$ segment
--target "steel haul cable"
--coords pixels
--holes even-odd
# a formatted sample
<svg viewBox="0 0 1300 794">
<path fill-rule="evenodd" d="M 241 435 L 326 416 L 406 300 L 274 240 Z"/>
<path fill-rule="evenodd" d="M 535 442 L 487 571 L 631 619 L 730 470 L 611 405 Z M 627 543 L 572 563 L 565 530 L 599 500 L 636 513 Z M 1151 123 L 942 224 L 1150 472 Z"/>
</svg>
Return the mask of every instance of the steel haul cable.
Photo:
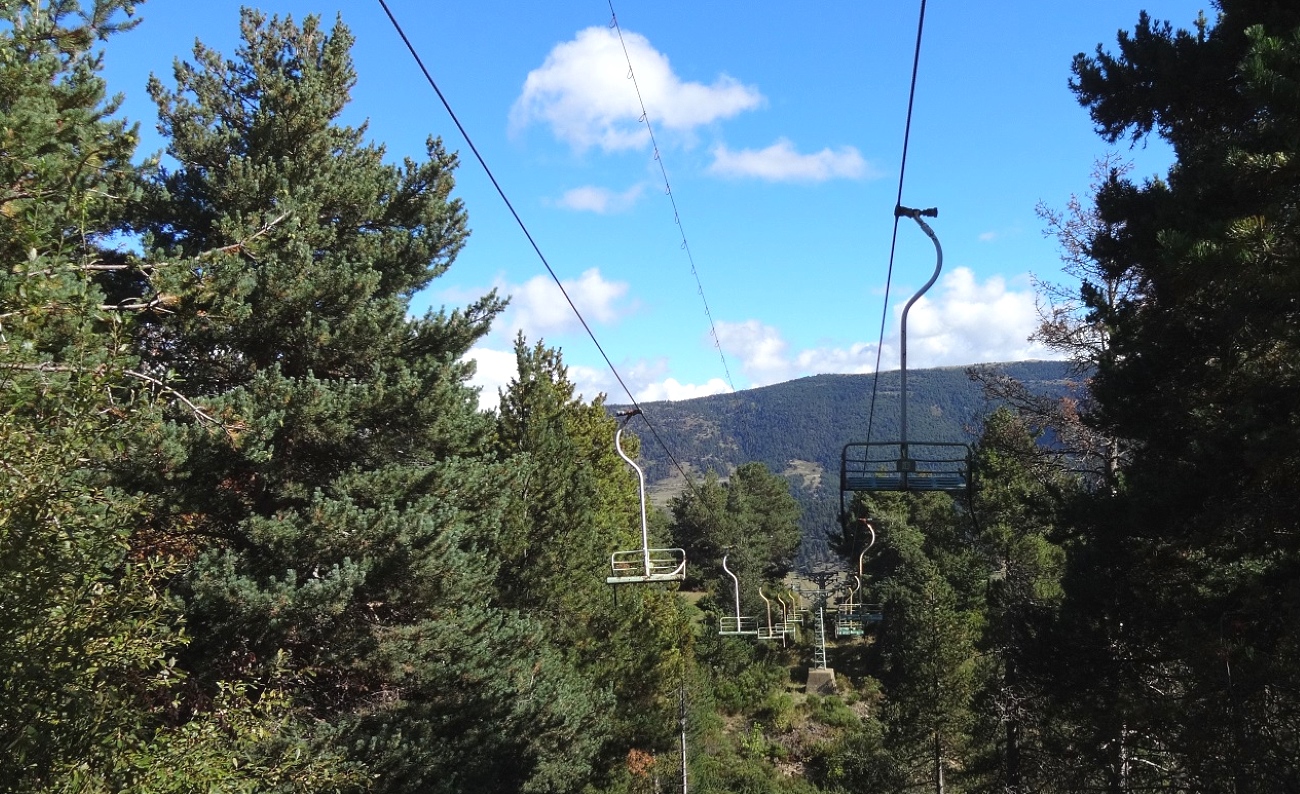
<svg viewBox="0 0 1300 794">
<path fill-rule="evenodd" d="M 653 130 L 648 112 L 637 81 L 625 41 L 611 0 L 607 0 L 611 14 L 611 25 L 617 33 L 628 67 L 628 78 L 632 80 L 641 110 L 640 121 L 646 125 L 653 151 L 654 159 L 658 164 L 665 183 L 665 190 L 673 209 L 674 220 L 682 236 L 681 247 L 686 253 L 690 266 L 709 324 L 714 343 L 721 360 L 727 382 L 733 392 L 736 390 L 714 321 L 691 250 L 687 241 L 679 210 Z"/>
<path fill-rule="evenodd" d="M 871 442 L 878 388 L 883 341 L 888 313 L 889 295 L 892 277 L 900 219 L 896 211 L 894 219 L 887 273 L 884 305 L 882 312 L 868 419 L 867 442 Z M 925 16 L 926 0 L 921 0 L 906 118 L 899 177 L 895 208 L 901 206 L 907 159 L 913 110 Z M 905 401 L 907 395 L 901 395 Z"/>
<path fill-rule="evenodd" d="M 435 92 L 441 103 L 534 251 L 561 292 L 570 307 L 634 407 L 640 411 L 640 406 L 569 294 L 514 207 L 447 100 L 385 0 L 377 0 L 428 83 Z M 642 417 L 654 438 L 698 499 L 700 495 L 693 481 L 665 443 L 655 427 L 643 412 Z"/>
</svg>

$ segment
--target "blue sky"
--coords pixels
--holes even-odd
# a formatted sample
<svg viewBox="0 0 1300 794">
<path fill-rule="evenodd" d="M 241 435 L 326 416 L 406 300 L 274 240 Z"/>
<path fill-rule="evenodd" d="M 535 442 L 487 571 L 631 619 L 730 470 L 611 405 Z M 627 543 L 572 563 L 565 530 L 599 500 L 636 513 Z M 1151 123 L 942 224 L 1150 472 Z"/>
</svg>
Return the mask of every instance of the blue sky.
<svg viewBox="0 0 1300 794">
<path fill-rule="evenodd" d="M 636 400 L 679 399 L 831 372 L 869 373 L 875 366 L 919 2 L 729 3 L 615 1 L 621 43 L 606 0 L 429 2 L 389 0 L 390 7 Z M 1086 192 L 1093 161 L 1110 151 L 1066 87 L 1072 55 L 1114 43 L 1117 29 L 1132 27 L 1142 9 L 1185 28 L 1211 7 L 1205 0 L 1009 0 L 977 3 L 931 2 L 927 8 L 903 204 L 941 210 L 933 225 L 945 252 L 944 276 L 910 315 L 910 368 L 1051 357 L 1027 340 L 1036 320 L 1032 277 L 1059 281 L 1059 255 L 1034 211 L 1039 201 L 1062 209 L 1072 194 Z M 572 378 L 587 397 L 606 391 L 614 403 L 628 400 L 396 35 L 377 0 L 266 0 L 258 5 L 266 14 L 341 16 L 358 40 L 354 52 L 359 78 L 345 122 L 369 121 L 369 134 L 395 159 L 422 154 L 426 136 L 436 134 L 462 155 L 457 193 L 466 203 L 473 235 L 451 271 L 415 300 L 415 310 L 461 305 L 494 286 L 512 297 L 512 306 L 475 353 L 486 406 L 513 372 L 512 340 L 517 330 L 562 349 Z M 153 0 L 138 7 L 143 24 L 111 43 L 105 63 L 111 90 L 125 94 L 124 114 L 143 123 L 143 152 L 162 148 L 144 86 L 151 72 L 168 81 L 174 57 L 188 57 L 196 37 L 229 56 L 238 44 L 239 2 Z M 901 224 L 881 370 L 898 369 L 898 311 L 934 268 L 933 246 L 914 223 Z M 1169 153 L 1157 144 L 1133 149 L 1122 141 L 1117 148 L 1140 176 L 1164 173 Z M 641 119 L 638 88 L 659 148 L 657 162 Z M 722 347 L 719 356 L 692 268 L 692 261 Z"/>
</svg>

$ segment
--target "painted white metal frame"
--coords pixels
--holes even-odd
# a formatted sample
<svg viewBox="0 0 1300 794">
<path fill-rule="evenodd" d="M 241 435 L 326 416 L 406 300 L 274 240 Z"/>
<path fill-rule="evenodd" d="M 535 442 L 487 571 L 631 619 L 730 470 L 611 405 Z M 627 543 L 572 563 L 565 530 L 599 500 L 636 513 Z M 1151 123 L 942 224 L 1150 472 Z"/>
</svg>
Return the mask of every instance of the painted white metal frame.
<svg viewBox="0 0 1300 794">
<path fill-rule="evenodd" d="M 724 571 L 732 578 L 734 587 L 734 616 L 720 616 L 719 634 L 724 635 L 759 635 L 759 622 L 757 617 L 740 615 L 740 591 L 738 578 L 729 568 L 727 564 L 728 555 L 724 554 L 722 565 Z"/>
<path fill-rule="evenodd" d="M 625 418 L 616 431 L 615 441 L 617 453 L 637 472 L 640 503 L 640 513 L 642 545 L 640 549 L 614 551 L 610 557 L 611 574 L 606 580 L 610 585 L 667 582 L 679 582 L 685 579 L 686 556 L 684 550 L 679 548 L 649 548 L 645 480 L 643 471 L 621 448 L 621 436 L 629 417 L 641 414 L 640 408 L 618 413 Z"/>
</svg>

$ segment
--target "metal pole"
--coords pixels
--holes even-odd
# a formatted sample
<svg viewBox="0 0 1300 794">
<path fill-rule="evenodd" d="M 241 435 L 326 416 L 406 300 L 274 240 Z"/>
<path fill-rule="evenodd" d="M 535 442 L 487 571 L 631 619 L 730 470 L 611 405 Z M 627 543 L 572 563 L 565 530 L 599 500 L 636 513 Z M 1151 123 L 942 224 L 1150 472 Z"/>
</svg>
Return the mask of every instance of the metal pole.
<svg viewBox="0 0 1300 794">
<path fill-rule="evenodd" d="M 624 423 L 620 425 L 616 432 L 616 449 L 618 453 L 637 473 L 639 484 L 642 547 L 644 574 L 647 578 L 651 576 L 651 563 L 648 536 L 648 529 L 645 480 L 642 469 L 629 457 L 624 453 L 621 447 L 621 435 L 627 420 L 632 416 L 641 414 L 640 408 L 617 414 L 625 417 Z"/>
<path fill-rule="evenodd" d="M 902 314 L 900 337 L 901 350 L 900 355 L 901 404 L 900 412 L 901 434 L 900 452 L 903 459 L 907 459 L 908 421 L 907 404 L 908 400 L 907 379 L 907 319 L 911 308 L 936 282 L 941 270 L 943 257 L 939 241 L 933 230 L 922 220 L 922 216 L 937 217 L 938 211 L 934 208 L 922 210 L 908 208 L 898 205 L 895 210 L 896 217 L 911 217 L 931 239 L 935 246 L 937 257 L 935 269 L 929 280 L 906 304 Z M 903 474 L 906 483 L 906 470 Z"/>
<path fill-rule="evenodd" d="M 687 755 L 686 734 L 687 724 L 685 690 L 684 680 L 680 687 L 679 693 L 680 699 L 680 741 L 681 763 L 681 790 L 682 794 L 687 794 L 688 789 L 687 766 Z"/>
<path fill-rule="evenodd" d="M 733 579 L 734 589 L 736 628 L 737 632 L 741 631 L 740 602 L 740 592 L 738 579 L 734 573 L 728 568 L 727 563 L 728 554 L 724 554 L 722 565 L 724 571 Z"/>
</svg>

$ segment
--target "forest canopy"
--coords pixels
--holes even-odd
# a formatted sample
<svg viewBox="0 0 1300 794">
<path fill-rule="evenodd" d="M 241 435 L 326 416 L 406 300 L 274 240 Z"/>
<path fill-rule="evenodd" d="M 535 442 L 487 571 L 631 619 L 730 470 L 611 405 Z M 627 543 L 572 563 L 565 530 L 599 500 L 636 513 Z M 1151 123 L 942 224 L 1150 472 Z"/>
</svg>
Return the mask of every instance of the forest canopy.
<svg viewBox="0 0 1300 794">
<path fill-rule="evenodd" d="M 494 411 L 479 411 L 468 352 L 505 308 L 497 293 L 415 317 L 410 300 L 448 270 L 469 241 L 471 210 L 456 197 L 457 155 L 433 134 L 420 155 L 397 162 L 361 128 L 340 121 L 356 79 L 348 26 L 241 13 L 239 47 L 223 54 L 201 44 L 148 87 L 167 146 L 161 163 L 137 151 L 138 129 L 120 117 L 99 70 L 140 5 L 126 0 L 0 0 L 0 721 L 0 777 L 8 791 L 592 792 L 711 791 L 1284 791 L 1300 789 L 1300 250 L 1300 11 L 1291 3 L 1230 0 L 1186 30 L 1139 15 L 1134 29 L 1074 60 L 1071 88 L 1107 144 L 1159 136 L 1177 153 L 1168 175 L 1139 181 L 1108 158 L 1089 201 L 1047 221 L 1072 235 L 1064 253 L 1083 289 L 1046 313 L 1038 337 L 1068 352 L 1087 392 L 1041 394 L 987 377 L 1002 406 L 982 419 L 969 462 L 974 487 L 957 494 L 864 493 L 847 504 L 829 568 L 795 571 L 802 513 L 784 477 L 759 461 L 716 468 L 644 520 L 652 543 L 686 551 L 684 583 L 607 586 L 611 555 L 641 544 L 643 492 L 613 443 L 619 423 L 603 400 L 578 397 L 559 350 L 518 336 L 515 373 Z M 804 686 L 819 665 L 840 673 L 833 693 Z M 632 431 L 623 450 L 644 460 Z"/>
</svg>

